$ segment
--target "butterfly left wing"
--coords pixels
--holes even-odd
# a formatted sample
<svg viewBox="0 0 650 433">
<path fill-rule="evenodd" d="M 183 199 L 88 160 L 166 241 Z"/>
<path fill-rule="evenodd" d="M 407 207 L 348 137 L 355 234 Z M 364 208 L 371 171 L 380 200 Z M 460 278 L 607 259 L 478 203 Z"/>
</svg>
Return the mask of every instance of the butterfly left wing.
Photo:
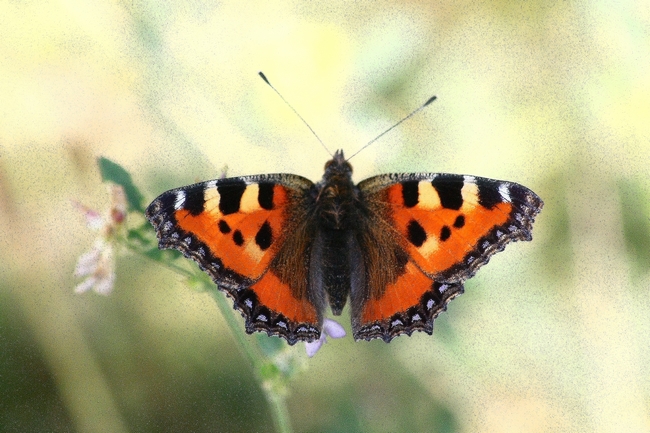
<svg viewBox="0 0 650 433">
<path fill-rule="evenodd" d="M 518 184 L 471 176 L 444 174 L 400 174 L 375 176 L 358 184 L 367 214 L 359 243 L 366 268 L 366 279 L 352 288 L 351 295 L 353 331 L 355 339 L 383 338 L 386 342 L 403 333 L 409 334 L 417 330 L 432 334 L 434 318 L 445 309 L 449 301 L 463 292 L 463 282 L 469 278 L 497 252 L 501 251 L 510 241 L 531 240 L 532 223 L 544 204 L 533 191 Z M 382 252 L 377 251 L 377 244 L 381 244 Z"/>
<path fill-rule="evenodd" d="M 146 211 L 146 216 L 156 229 L 161 249 L 174 248 L 195 261 L 234 302 L 234 307 L 246 318 L 246 332 L 262 331 L 283 337 L 291 344 L 301 340 L 311 341 L 320 337 L 322 321 L 323 300 L 307 291 L 308 269 L 306 260 L 312 232 L 304 215 L 303 199 L 313 185 L 311 181 L 295 175 L 277 174 L 214 180 L 167 191 L 154 200 Z"/>
</svg>

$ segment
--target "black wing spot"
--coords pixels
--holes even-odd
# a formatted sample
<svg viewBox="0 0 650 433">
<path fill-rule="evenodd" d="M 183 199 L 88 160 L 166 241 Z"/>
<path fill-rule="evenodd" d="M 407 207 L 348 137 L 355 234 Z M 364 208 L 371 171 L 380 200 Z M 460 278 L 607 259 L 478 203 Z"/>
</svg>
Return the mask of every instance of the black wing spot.
<svg viewBox="0 0 650 433">
<path fill-rule="evenodd" d="M 247 187 L 244 181 L 239 181 L 234 183 L 230 183 L 226 185 L 222 185 L 217 187 L 220 197 L 219 206 L 220 212 L 224 215 L 235 213 L 239 211 L 242 196 Z"/>
<path fill-rule="evenodd" d="M 501 195 L 498 190 L 498 185 L 483 181 L 477 182 L 478 188 L 478 201 L 480 205 L 487 209 L 491 209 L 498 204 L 503 202 L 503 199 Z"/>
<path fill-rule="evenodd" d="M 238 246 L 242 246 L 244 242 L 244 239 L 242 234 L 240 230 L 235 230 L 233 234 L 233 239 L 234 243 Z"/>
<path fill-rule="evenodd" d="M 205 198 L 204 193 L 205 189 L 203 185 L 196 185 L 188 188 L 184 190 L 185 196 L 185 200 L 183 205 L 183 209 L 187 210 L 191 215 L 196 216 L 202 213 L 204 209 Z"/>
<path fill-rule="evenodd" d="M 419 201 L 419 190 L 418 181 L 406 181 L 402 183 L 402 194 L 405 207 L 413 207 L 417 205 Z"/>
<path fill-rule="evenodd" d="M 440 234 L 440 239 L 441 241 L 445 241 L 449 239 L 451 235 L 451 229 L 447 226 L 446 225 L 442 227 Z"/>
<path fill-rule="evenodd" d="M 263 252 L 270 247 L 273 241 L 272 227 L 266 220 L 257 233 L 255 237 L 255 242 Z"/>
<path fill-rule="evenodd" d="M 465 219 L 464 215 L 460 215 L 458 216 L 457 216 L 453 224 L 454 227 L 457 228 L 462 228 L 465 224 Z"/>
<path fill-rule="evenodd" d="M 228 224 L 225 220 L 220 220 L 218 224 L 218 227 L 221 233 L 226 234 L 230 232 L 231 230 L 230 226 Z"/>
<path fill-rule="evenodd" d="M 261 208 L 268 210 L 272 210 L 273 208 L 274 184 L 268 183 L 263 183 L 258 185 L 258 202 Z"/>
<path fill-rule="evenodd" d="M 463 176 L 458 175 L 437 177 L 431 182 L 433 187 L 435 188 L 439 196 L 441 204 L 444 208 L 456 210 L 460 209 L 463 203 L 462 193 L 462 189 L 464 185 L 464 180 Z"/>
<path fill-rule="evenodd" d="M 419 248 L 427 240 L 427 235 L 423 227 L 415 220 L 411 220 L 407 227 L 408 236 L 408 240 L 415 246 Z"/>
</svg>

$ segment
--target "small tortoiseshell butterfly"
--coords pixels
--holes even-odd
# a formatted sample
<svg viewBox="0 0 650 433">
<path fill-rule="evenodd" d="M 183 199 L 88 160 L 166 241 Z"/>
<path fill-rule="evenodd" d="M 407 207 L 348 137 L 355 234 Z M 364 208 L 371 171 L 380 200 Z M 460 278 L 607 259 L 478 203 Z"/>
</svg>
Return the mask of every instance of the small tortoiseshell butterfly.
<svg viewBox="0 0 650 433">
<path fill-rule="evenodd" d="M 292 345 L 299 341 L 312 341 L 320 337 L 326 305 L 338 316 L 350 297 L 353 336 L 356 340 L 380 338 L 387 342 L 399 335 L 422 331 L 432 335 L 434 320 L 450 301 L 463 292 L 463 283 L 510 241 L 531 240 L 532 223 L 544 204 L 535 193 L 519 184 L 465 175 L 426 173 L 381 175 L 369 178 L 356 185 L 352 181 L 352 168 L 340 150 L 325 166 L 325 174 L 319 184 L 292 174 L 272 174 L 213 180 L 167 191 L 154 200 L 147 209 L 146 216 L 156 229 L 161 249 L 174 248 L 195 261 L 234 302 L 234 307 L 244 315 L 246 332 L 262 331 L 285 338 Z"/>
</svg>

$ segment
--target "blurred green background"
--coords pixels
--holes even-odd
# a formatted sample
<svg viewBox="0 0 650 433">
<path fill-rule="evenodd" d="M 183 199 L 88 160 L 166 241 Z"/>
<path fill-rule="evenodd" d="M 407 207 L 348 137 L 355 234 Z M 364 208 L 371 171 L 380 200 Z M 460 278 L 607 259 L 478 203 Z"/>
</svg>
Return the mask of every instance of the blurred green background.
<svg viewBox="0 0 650 433">
<path fill-rule="evenodd" d="M 382 172 L 440 171 L 514 180 L 536 191 L 546 203 L 534 229 L 534 242 L 512 244 L 466 284 L 466 290 L 436 322 L 434 334 L 399 338 L 388 344 L 379 341 L 354 343 L 351 337 L 330 342 L 308 362 L 301 344 L 290 350 L 305 358 L 306 370 L 290 384 L 289 411 L 297 432 L 650 432 L 650 177 L 650 3 L 643 1 L 506 2 L 502 1 L 375 2 L 125 1 L 0 1 L 0 431 L 97 432 L 231 432 L 272 431 L 271 415 L 258 383 L 210 296 L 189 289 L 177 275 L 126 251 L 117 256 L 117 281 L 112 295 L 74 294 L 76 260 L 95 240 L 73 200 L 102 211 L 110 201 L 94 160 L 103 155 L 126 167 L 149 200 L 169 188 L 216 177 L 225 164 L 229 175 L 288 172 L 318 180 L 328 156 L 301 122 L 256 74 L 261 69 L 331 149 L 351 154 L 435 93 L 439 100 L 354 158 L 355 181 Z M 341 320 L 350 329 L 346 311 Z"/>
</svg>

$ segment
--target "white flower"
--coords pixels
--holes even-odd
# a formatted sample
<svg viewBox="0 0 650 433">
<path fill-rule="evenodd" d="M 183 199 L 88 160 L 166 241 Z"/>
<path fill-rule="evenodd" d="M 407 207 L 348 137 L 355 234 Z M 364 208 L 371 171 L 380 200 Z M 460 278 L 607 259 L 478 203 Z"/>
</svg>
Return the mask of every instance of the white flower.
<svg viewBox="0 0 650 433">
<path fill-rule="evenodd" d="M 111 244 L 100 239 L 97 240 L 93 249 L 80 256 L 77 263 L 74 274 L 75 277 L 87 277 L 84 281 L 77 285 L 74 292 L 80 294 L 92 289 L 98 294 L 107 295 L 111 293 L 115 279 L 113 252 L 113 248 Z"/>
<path fill-rule="evenodd" d="M 319 339 L 312 342 L 305 343 L 305 347 L 308 357 L 313 357 L 318 351 L 321 347 L 326 341 L 326 335 L 334 339 L 339 338 L 345 337 L 346 333 L 343 327 L 337 322 L 331 319 L 324 319 L 323 326 L 323 331 L 322 331 Z"/>
<path fill-rule="evenodd" d="M 75 289 L 75 293 L 84 293 L 92 288 L 96 292 L 103 295 L 110 294 L 114 285 L 115 278 L 113 246 L 111 242 L 115 235 L 124 222 L 127 214 L 127 203 L 123 188 L 117 185 L 109 185 L 109 191 L 111 198 L 111 205 L 105 216 L 79 203 L 75 203 L 76 207 L 83 212 L 88 227 L 95 231 L 100 231 L 99 235 L 92 249 L 79 257 L 74 273 L 75 277 L 86 277 L 84 281 L 77 285 Z"/>
</svg>

